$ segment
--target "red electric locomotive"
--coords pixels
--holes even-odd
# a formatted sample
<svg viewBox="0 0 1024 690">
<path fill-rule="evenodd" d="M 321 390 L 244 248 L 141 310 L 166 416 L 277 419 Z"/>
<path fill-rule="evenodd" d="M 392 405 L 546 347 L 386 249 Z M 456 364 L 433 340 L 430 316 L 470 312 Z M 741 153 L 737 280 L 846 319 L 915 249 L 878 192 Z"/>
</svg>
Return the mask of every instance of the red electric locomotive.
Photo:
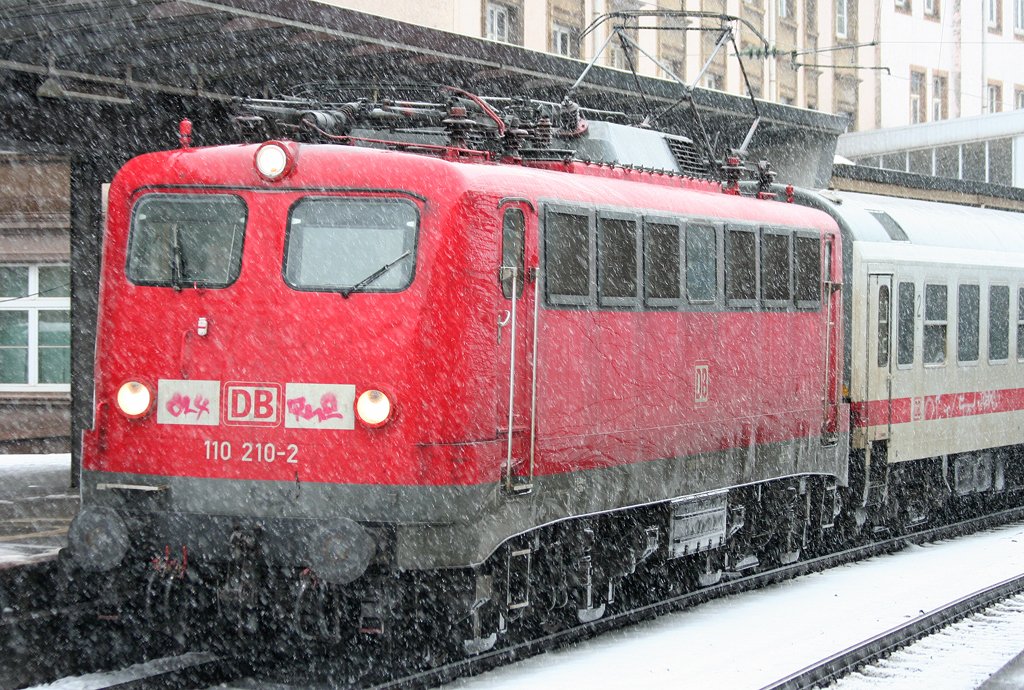
<svg viewBox="0 0 1024 690">
<path fill-rule="evenodd" d="M 352 104 L 319 110 L 290 103 L 258 108 L 240 122 L 248 126 L 281 121 L 293 135 L 251 144 L 190 148 L 145 155 L 128 162 L 112 182 L 103 257 L 95 381 L 95 423 L 83 443 L 82 509 L 69 535 L 75 561 L 93 572 L 136 566 L 155 577 L 215 592 L 226 610 L 243 609 L 260 587 L 291 588 L 296 615 L 332 616 L 344 609 L 364 632 L 384 629 L 425 573 L 446 579 L 468 627 L 460 628 L 467 650 L 484 649 L 513 620 L 535 609 L 566 608 L 582 621 L 601 617 L 621 582 L 645 563 L 685 562 L 703 583 L 765 560 L 789 562 L 834 522 L 837 487 L 846 483 L 849 415 L 840 394 L 842 250 L 838 225 L 822 212 L 693 176 L 693 145 L 682 137 L 575 118 L 577 109 L 535 104 L 512 117 L 475 98 L 456 98 L 432 113 L 433 138 L 399 133 L 386 143 L 358 129 L 362 118 L 424 118 L 424 104 Z M 299 605 L 312 589 L 354 604 L 326 611 Z M 653 161 L 658 170 L 620 164 L 631 156 Z"/>
</svg>

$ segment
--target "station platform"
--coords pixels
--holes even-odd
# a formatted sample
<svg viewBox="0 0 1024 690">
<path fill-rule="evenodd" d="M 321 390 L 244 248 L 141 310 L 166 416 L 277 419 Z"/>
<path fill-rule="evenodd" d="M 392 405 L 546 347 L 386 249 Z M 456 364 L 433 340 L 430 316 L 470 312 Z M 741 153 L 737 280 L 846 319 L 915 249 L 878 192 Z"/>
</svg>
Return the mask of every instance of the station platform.
<svg viewBox="0 0 1024 690">
<path fill-rule="evenodd" d="M 985 681 L 979 688 L 979 690 L 1019 690 L 1024 687 L 1024 650 L 1021 653 Z"/>
<path fill-rule="evenodd" d="M 70 454 L 34 455 L 0 455 L 0 569 L 53 558 L 66 543 L 67 529 L 79 506 L 78 490 L 70 488 Z"/>
</svg>

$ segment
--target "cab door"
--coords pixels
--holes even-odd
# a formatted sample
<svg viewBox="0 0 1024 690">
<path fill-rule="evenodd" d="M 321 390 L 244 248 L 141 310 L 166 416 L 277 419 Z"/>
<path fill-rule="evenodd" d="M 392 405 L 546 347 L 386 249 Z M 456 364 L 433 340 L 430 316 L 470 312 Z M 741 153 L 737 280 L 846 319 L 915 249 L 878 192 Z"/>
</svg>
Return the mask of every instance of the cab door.
<svg viewBox="0 0 1024 690">
<path fill-rule="evenodd" d="M 867 441 L 889 440 L 892 429 L 892 382 L 893 350 L 892 346 L 893 278 L 892 273 L 869 273 L 867 344 L 864 350 L 868 358 L 865 363 L 866 379 L 865 402 L 868 422 Z"/>
<path fill-rule="evenodd" d="M 499 205 L 500 232 L 499 263 L 497 270 L 498 307 L 497 322 L 497 436 L 502 442 L 502 483 L 507 492 L 519 494 L 532 492 L 535 424 L 535 404 L 536 318 L 537 214 L 532 202 L 524 199 L 505 199 Z"/>
</svg>

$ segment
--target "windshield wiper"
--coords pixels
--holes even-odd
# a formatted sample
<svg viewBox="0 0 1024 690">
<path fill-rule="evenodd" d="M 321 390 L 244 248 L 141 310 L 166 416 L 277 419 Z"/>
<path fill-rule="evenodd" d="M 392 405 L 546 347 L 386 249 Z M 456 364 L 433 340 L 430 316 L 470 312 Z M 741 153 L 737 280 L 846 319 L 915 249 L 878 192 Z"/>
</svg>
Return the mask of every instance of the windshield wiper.
<svg viewBox="0 0 1024 690">
<path fill-rule="evenodd" d="M 171 283 L 175 291 L 181 291 L 184 273 L 184 260 L 179 240 L 178 227 L 177 223 L 172 225 L 172 257 L 171 266 L 172 270 Z"/>
<path fill-rule="evenodd" d="M 375 271 L 350 287 L 341 289 L 340 293 L 344 298 L 348 298 L 352 293 L 357 291 L 376 280 L 398 263 L 405 258 L 411 255 L 411 250 L 408 250 L 389 263 L 385 264 Z"/>
</svg>

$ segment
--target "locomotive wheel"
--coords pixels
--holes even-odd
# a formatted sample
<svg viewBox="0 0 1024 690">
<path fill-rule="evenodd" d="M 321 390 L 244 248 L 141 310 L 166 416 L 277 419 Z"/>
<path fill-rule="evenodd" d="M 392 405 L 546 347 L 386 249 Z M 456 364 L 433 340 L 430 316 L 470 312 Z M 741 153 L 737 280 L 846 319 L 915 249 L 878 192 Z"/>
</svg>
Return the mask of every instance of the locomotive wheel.
<svg viewBox="0 0 1024 690">
<path fill-rule="evenodd" d="M 703 556 L 698 558 L 697 584 L 701 587 L 709 587 L 717 584 L 721 581 L 723 573 L 721 555 L 713 551 Z"/>
</svg>

